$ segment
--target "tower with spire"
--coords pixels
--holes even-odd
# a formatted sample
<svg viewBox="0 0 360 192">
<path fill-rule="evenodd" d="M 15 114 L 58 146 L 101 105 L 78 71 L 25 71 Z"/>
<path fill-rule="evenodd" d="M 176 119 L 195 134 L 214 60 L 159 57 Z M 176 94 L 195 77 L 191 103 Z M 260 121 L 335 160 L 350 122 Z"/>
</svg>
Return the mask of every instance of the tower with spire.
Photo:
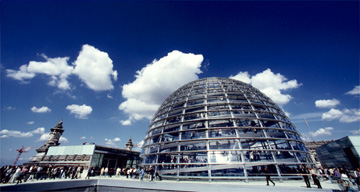
<svg viewBox="0 0 360 192">
<path fill-rule="evenodd" d="M 131 137 L 128 142 L 126 144 L 126 149 L 130 151 L 132 151 L 133 146 L 134 146 L 132 142 L 132 141 Z"/>
<path fill-rule="evenodd" d="M 60 136 L 61 138 L 63 131 L 64 133 L 63 125 L 62 127 L 63 122 L 64 121 L 60 120 L 57 125 L 55 125 L 52 129 L 51 127 L 51 132 L 49 134 L 49 138 L 45 144 L 35 151 L 39 152 L 37 153 L 47 152 L 50 146 L 56 146 L 60 145 L 59 140 L 60 142 Z"/>
</svg>

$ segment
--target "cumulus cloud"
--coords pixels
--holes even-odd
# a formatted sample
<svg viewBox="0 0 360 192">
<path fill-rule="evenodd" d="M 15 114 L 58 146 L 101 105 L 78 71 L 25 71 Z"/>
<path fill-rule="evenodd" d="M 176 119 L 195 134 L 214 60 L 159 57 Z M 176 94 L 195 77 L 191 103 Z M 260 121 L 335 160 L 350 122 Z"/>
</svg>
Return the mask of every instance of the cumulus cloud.
<svg viewBox="0 0 360 192">
<path fill-rule="evenodd" d="M 356 135 L 360 135 L 360 129 L 356 130 L 349 131 L 352 133 L 350 134 Z"/>
<path fill-rule="evenodd" d="M 45 106 L 43 106 L 39 108 L 38 108 L 34 106 L 31 108 L 31 110 L 32 112 L 37 113 L 46 113 L 51 112 L 51 109 Z"/>
<path fill-rule="evenodd" d="M 44 141 L 48 141 L 48 140 L 50 136 L 50 131 L 49 133 L 45 133 L 41 135 L 39 139 L 38 138 L 37 142 Z M 62 136 L 61 135 L 59 142 L 60 143 L 69 143 L 68 139 L 66 137 Z"/>
<path fill-rule="evenodd" d="M 321 128 L 319 129 L 314 132 L 310 132 L 310 135 L 313 137 L 324 136 L 328 136 L 332 135 L 331 131 L 335 130 L 334 129 L 333 127 L 328 127 L 324 128 Z"/>
<path fill-rule="evenodd" d="M 360 109 L 345 109 L 341 110 L 332 108 L 327 112 L 322 114 L 322 120 L 330 121 L 333 120 L 338 120 L 341 122 L 346 123 L 350 123 L 360 121 Z"/>
<path fill-rule="evenodd" d="M 83 45 L 82 49 L 74 64 L 75 65 L 74 74 L 77 74 L 82 81 L 91 89 L 97 91 L 101 91 L 110 90 L 114 88 L 112 84 L 112 79 L 117 80 L 117 71 L 113 69 L 113 63 L 108 54 L 99 50 L 92 46 L 88 45 Z"/>
<path fill-rule="evenodd" d="M 75 117 L 79 119 L 87 119 L 88 117 L 88 115 L 90 115 L 92 111 L 92 107 L 90 106 L 88 106 L 84 104 L 83 105 L 71 104 L 73 105 L 69 105 L 65 108 L 70 111 L 70 114 L 75 114 Z"/>
<path fill-rule="evenodd" d="M 356 86 L 351 90 L 346 93 L 346 94 L 353 95 L 360 95 L 360 85 Z"/>
<path fill-rule="evenodd" d="M 65 57 L 49 58 L 44 53 L 40 55 L 47 61 L 44 62 L 30 61 L 28 65 L 22 65 L 18 71 L 10 69 L 6 70 L 8 77 L 24 82 L 33 78 L 38 74 L 46 75 L 50 77 L 48 84 L 52 86 L 58 87 L 60 89 L 65 90 L 70 89 L 70 85 L 67 80 L 68 76 L 72 73 L 73 67 L 68 65 L 69 57 Z"/>
<path fill-rule="evenodd" d="M 38 75 L 45 75 L 49 78 L 48 85 L 56 87 L 62 90 L 67 90 L 71 89 L 71 85 L 68 80 L 69 75 L 77 75 L 87 86 L 89 88 L 96 91 L 102 91 L 114 89 L 111 78 L 116 81 L 117 79 L 117 71 L 112 70 L 113 64 L 107 53 L 101 51 L 90 45 L 83 45 L 82 49 L 79 54 L 76 61 L 74 62 L 74 66 L 68 64 L 69 57 L 64 57 L 50 58 L 43 54 L 40 55 L 46 60 L 44 62 L 30 61 L 29 64 L 22 65 L 18 70 L 8 69 L 6 71 L 6 76 L 13 79 L 21 81 L 23 83 L 28 83 L 33 78 Z"/>
<path fill-rule="evenodd" d="M 105 138 L 105 145 L 111 147 L 117 147 L 117 146 L 116 142 L 120 142 L 122 140 L 120 138 L 116 138 L 112 139 Z"/>
<path fill-rule="evenodd" d="M 43 134 L 45 132 L 45 128 L 41 127 L 34 130 L 27 132 L 23 132 L 15 130 L 9 130 L 5 129 L 0 131 L 0 138 L 7 138 L 11 137 L 20 138 L 27 138 L 31 137 L 35 134 Z"/>
<path fill-rule="evenodd" d="M 30 121 L 25 124 L 31 125 L 35 123 L 34 121 Z"/>
<path fill-rule="evenodd" d="M 131 83 L 123 85 L 122 97 L 128 99 L 119 105 L 119 109 L 129 115 L 129 119 L 120 121 L 124 125 L 129 125 L 134 121 L 146 118 L 150 120 L 160 105 L 170 94 L 181 86 L 191 81 L 198 79 L 198 74 L 203 73 L 200 69 L 203 60 L 203 56 L 190 53 L 184 53 L 175 50 L 171 52 L 166 56 L 147 65 L 135 73 L 136 80 Z"/>
<path fill-rule="evenodd" d="M 319 100 L 315 101 L 315 106 L 319 108 L 331 108 L 336 107 L 339 103 L 340 105 L 340 101 L 339 101 L 336 99 L 333 99 L 329 100 Z"/>
<path fill-rule="evenodd" d="M 11 106 L 7 106 L 6 108 L 5 106 L 5 110 L 12 111 L 16 109 L 16 108 Z"/>
<path fill-rule="evenodd" d="M 262 72 L 252 76 L 247 72 L 240 72 L 236 75 L 234 76 L 230 76 L 230 78 L 242 81 L 251 85 L 258 89 L 269 97 L 276 103 L 281 106 L 287 103 L 292 99 L 291 95 L 287 94 L 285 94 L 282 92 L 291 89 L 297 88 L 302 85 L 298 83 L 297 80 L 286 80 L 288 79 L 279 73 L 275 74 L 269 69 L 266 69 L 266 70 Z"/>
</svg>

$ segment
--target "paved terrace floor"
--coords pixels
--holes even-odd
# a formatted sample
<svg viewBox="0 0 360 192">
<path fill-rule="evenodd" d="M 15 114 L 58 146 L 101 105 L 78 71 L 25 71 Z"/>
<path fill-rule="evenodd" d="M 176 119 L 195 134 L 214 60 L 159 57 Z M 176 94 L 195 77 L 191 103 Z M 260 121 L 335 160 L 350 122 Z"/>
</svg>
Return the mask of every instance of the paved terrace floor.
<svg viewBox="0 0 360 192">
<path fill-rule="evenodd" d="M 145 192 L 156 191 L 186 191 L 209 192 L 237 192 L 241 191 L 248 192 L 296 192 L 300 191 L 309 192 L 315 191 L 320 192 L 327 192 L 340 191 L 340 190 L 337 184 L 332 184 L 328 181 L 321 182 L 323 189 L 317 189 L 317 185 L 312 185 L 312 188 L 307 188 L 303 180 L 286 180 L 282 182 L 274 179 L 276 186 L 266 186 L 266 180 L 250 181 L 247 183 L 243 181 L 231 181 L 227 182 L 223 181 L 214 181 L 210 182 L 202 181 L 179 181 L 181 182 L 166 180 L 149 182 L 149 180 L 140 181 L 137 179 L 127 179 L 124 177 L 116 177 L 92 177 L 88 180 L 82 179 L 65 179 L 29 181 L 18 185 L 12 184 L 0 184 L 0 192 L 7 191 L 123 191 L 140 192 L 147 191 Z"/>
</svg>

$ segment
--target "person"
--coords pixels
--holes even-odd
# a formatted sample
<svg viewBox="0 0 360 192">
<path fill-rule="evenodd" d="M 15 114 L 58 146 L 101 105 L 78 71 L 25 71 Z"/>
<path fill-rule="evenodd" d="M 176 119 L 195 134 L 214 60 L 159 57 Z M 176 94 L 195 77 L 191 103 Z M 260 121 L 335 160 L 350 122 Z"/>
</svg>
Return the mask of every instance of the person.
<svg viewBox="0 0 360 192">
<path fill-rule="evenodd" d="M 354 171 L 355 182 L 359 187 L 360 185 L 360 181 L 359 183 L 360 179 L 360 169 L 358 168 L 357 167 Z"/>
<path fill-rule="evenodd" d="M 275 183 L 271 180 L 270 176 L 270 172 L 267 167 L 264 168 L 264 172 L 266 176 L 267 187 L 268 185 L 269 187 L 269 180 L 273 185 L 274 187 L 275 185 Z"/>
<path fill-rule="evenodd" d="M 308 176 L 308 170 L 304 167 L 306 166 L 302 166 L 300 170 L 300 172 L 302 175 L 306 184 L 307 188 L 311 188 L 311 187 Z"/>
<path fill-rule="evenodd" d="M 121 168 L 119 166 L 116 170 L 116 177 L 119 177 L 120 176 Z"/>
<path fill-rule="evenodd" d="M 101 178 L 104 174 L 105 168 L 103 166 L 100 171 L 100 176 Z"/>
<path fill-rule="evenodd" d="M 158 177 L 161 182 L 162 180 L 162 179 L 159 173 L 159 170 L 157 170 L 155 174 L 155 176 L 157 179 Z M 275 185 L 275 184 L 274 183 L 274 185 Z"/>
<path fill-rule="evenodd" d="M 140 173 L 140 181 L 143 181 L 144 176 L 145 172 L 143 167 L 142 166 Z"/>
<path fill-rule="evenodd" d="M 150 181 L 153 181 L 154 175 L 154 170 L 151 165 L 149 171 L 150 177 Z"/>
<path fill-rule="evenodd" d="M 90 176 L 92 176 L 92 172 L 93 168 L 91 167 L 89 167 L 87 174 L 88 175 L 84 178 L 86 179 L 86 178 L 90 179 Z"/>
<path fill-rule="evenodd" d="M 315 169 L 314 168 L 310 168 L 309 167 L 310 171 L 314 184 L 317 185 L 318 188 L 321 189 L 322 189 L 322 187 L 318 178 L 317 179 L 317 174 Z"/>
<path fill-rule="evenodd" d="M 104 171 L 105 177 L 107 177 L 109 172 L 109 170 L 107 166 Z"/>
</svg>

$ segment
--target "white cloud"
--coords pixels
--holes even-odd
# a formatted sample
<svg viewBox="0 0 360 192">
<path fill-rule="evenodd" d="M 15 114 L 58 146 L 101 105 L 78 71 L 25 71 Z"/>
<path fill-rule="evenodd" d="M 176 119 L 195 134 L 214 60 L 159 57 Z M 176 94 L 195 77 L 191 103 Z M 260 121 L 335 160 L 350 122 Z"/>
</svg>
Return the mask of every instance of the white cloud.
<svg viewBox="0 0 360 192">
<path fill-rule="evenodd" d="M 45 133 L 43 134 L 42 134 L 38 140 L 37 141 L 37 142 L 44 141 L 48 141 L 50 134 L 51 133 Z M 67 138 L 63 136 L 61 136 L 59 142 L 60 143 L 69 143 L 69 142 Z"/>
<path fill-rule="evenodd" d="M 78 76 L 90 89 L 97 91 L 102 91 L 114 89 L 111 78 L 116 81 L 118 75 L 117 71 L 113 71 L 113 64 L 107 53 L 101 51 L 90 45 L 83 45 L 82 49 L 79 54 L 76 61 L 74 63 L 75 66 L 68 65 L 69 57 L 64 57 L 50 58 L 43 54 L 40 55 L 46 60 L 44 62 L 30 61 L 29 64 L 20 66 L 19 70 L 6 69 L 6 76 L 13 79 L 21 81 L 22 83 L 26 83 L 37 75 L 45 75 L 49 77 L 48 85 L 57 87 L 61 90 L 67 90 L 71 89 L 71 85 L 68 81 L 68 77 L 73 74 Z"/>
<path fill-rule="evenodd" d="M 332 127 L 327 127 L 325 128 L 321 128 L 314 132 L 310 132 L 310 135 L 313 137 L 324 136 L 328 136 L 332 135 L 331 131 L 335 129 Z"/>
<path fill-rule="evenodd" d="M 130 119 L 126 120 L 120 120 L 120 123 L 125 126 L 132 125 L 132 123 Z"/>
<path fill-rule="evenodd" d="M 25 124 L 31 125 L 35 123 L 34 121 L 30 121 Z"/>
<path fill-rule="evenodd" d="M 92 107 L 90 106 L 88 106 L 84 104 L 80 106 L 81 105 L 71 104 L 73 105 L 69 105 L 65 108 L 70 111 L 71 114 L 75 114 L 75 117 L 79 119 L 87 119 L 88 117 L 88 115 L 90 115 L 92 111 Z"/>
<path fill-rule="evenodd" d="M 234 76 L 230 76 L 230 78 L 242 81 L 245 83 L 251 84 L 253 86 L 258 89 L 269 97 L 276 103 L 281 106 L 287 103 L 292 99 L 291 95 L 282 93 L 282 91 L 285 91 L 291 89 L 297 88 L 302 85 L 301 84 L 297 84 L 297 80 L 290 80 L 288 81 L 286 77 L 285 77 L 279 73 L 275 74 L 269 69 L 266 70 L 253 76 L 250 76 L 248 72 L 240 72 L 236 75 Z"/>
<path fill-rule="evenodd" d="M 118 142 L 122 140 L 119 138 L 114 138 L 113 141 Z"/>
<path fill-rule="evenodd" d="M 122 96 L 127 99 L 127 100 L 119 105 L 119 109 L 129 115 L 129 119 L 120 121 L 124 125 L 130 125 L 131 122 L 145 118 L 151 120 L 153 115 L 161 104 L 170 94 L 181 86 L 191 81 L 198 79 L 198 74 L 203 73 L 200 69 L 203 60 L 203 56 L 190 53 L 184 53 L 175 50 L 171 52 L 166 56 L 158 60 L 155 60 L 137 72 L 135 81 L 131 83 L 123 85 Z"/>
<path fill-rule="evenodd" d="M 42 74 L 45 75 L 50 76 L 50 80 L 48 83 L 49 85 L 58 87 L 60 89 L 65 90 L 70 89 L 70 85 L 67 80 L 68 76 L 72 73 L 73 67 L 68 65 L 69 57 L 65 57 L 49 58 L 44 54 L 40 55 L 47 61 L 44 62 L 30 61 L 28 65 L 22 65 L 18 71 L 9 69 L 6 70 L 8 77 L 24 82 L 33 78 L 38 74 Z"/>
<path fill-rule="evenodd" d="M 79 139 L 84 140 L 87 138 L 84 136 Z"/>
<path fill-rule="evenodd" d="M 7 109 L 5 110 L 12 111 L 16 109 L 17 108 L 10 106 L 4 108 Z"/>
<path fill-rule="evenodd" d="M 332 108 L 327 112 L 322 114 L 322 120 L 326 120 L 329 121 L 338 119 L 341 122 L 346 123 L 350 123 L 360 121 L 360 109 L 346 109 L 340 110 Z"/>
<path fill-rule="evenodd" d="M 340 105 L 340 101 L 339 101 L 336 99 L 333 99 L 329 100 L 316 100 L 315 102 L 315 106 L 319 108 L 332 108 L 338 105 L 339 103 Z"/>
<path fill-rule="evenodd" d="M 51 112 L 51 109 L 45 106 L 43 106 L 39 108 L 38 108 L 34 106 L 31 108 L 31 110 L 32 112 L 37 113 L 46 113 Z"/>
<path fill-rule="evenodd" d="M 346 93 L 346 94 L 355 95 L 360 95 L 360 85 L 356 86 L 351 90 Z"/>
<path fill-rule="evenodd" d="M 97 91 L 101 91 L 110 90 L 114 88 L 112 84 L 111 76 L 116 82 L 117 78 L 117 71 L 113 71 L 113 63 L 109 56 L 106 52 L 103 52 L 90 45 L 83 45 L 82 49 L 74 64 L 75 65 L 74 74 L 77 74 L 82 81 L 91 89 Z"/>
<path fill-rule="evenodd" d="M 111 147 L 117 147 L 117 146 L 116 142 L 120 142 L 122 140 L 120 138 L 116 138 L 112 139 L 105 138 L 105 145 Z"/>
<path fill-rule="evenodd" d="M 354 135 L 360 135 L 360 129 L 356 130 L 349 131 Z"/>
<path fill-rule="evenodd" d="M 20 138 L 27 138 L 31 137 L 35 134 L 43 134 L 45 130 L 45 128 L 41 127 L 42 128 L 38 128 L 32 131 L 27 132 L 23 132 L 15 130 L 9 130 L 5 129 L 0 131 L 0 138 L 7 138 L 11 137 Z"/>
<path fill-rule="evenodd" d="M 13 79 L 18 80 L 24 83 L 28 83 L 27 82 L 26 80 L 31 79 L 35 77 L 35 74 L 28 71 L 27 66 L 25 65 L 21 65 L 18 71 L 10 69 L 8 69 L 6 70 L 7 74 L 6 76 Z"/>
</svg>

